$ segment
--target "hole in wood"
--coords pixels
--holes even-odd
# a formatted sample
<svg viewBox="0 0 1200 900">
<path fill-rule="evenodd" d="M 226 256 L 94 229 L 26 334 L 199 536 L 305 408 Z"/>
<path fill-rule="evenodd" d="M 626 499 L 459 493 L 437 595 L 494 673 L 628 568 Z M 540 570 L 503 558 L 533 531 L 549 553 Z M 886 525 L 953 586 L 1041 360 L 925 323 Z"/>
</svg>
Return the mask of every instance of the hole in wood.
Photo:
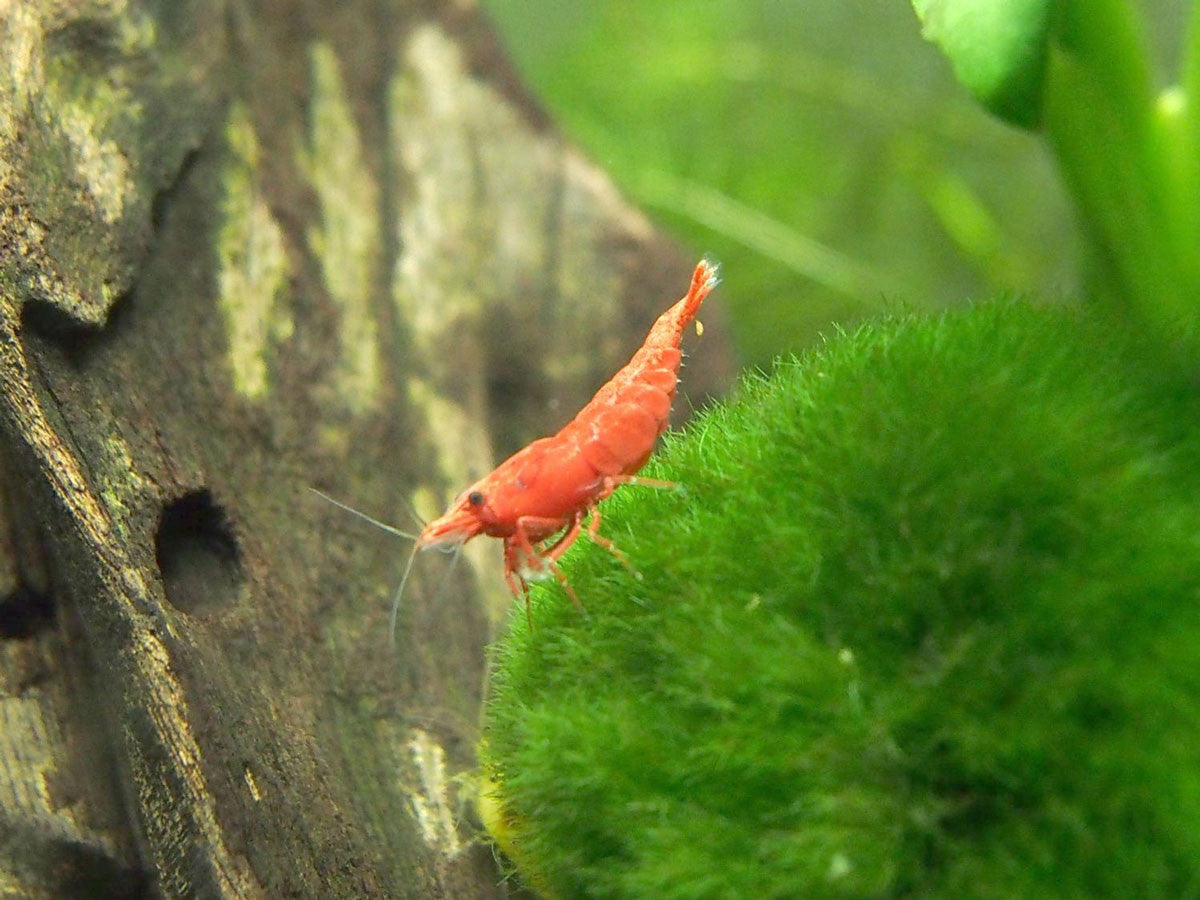
<svg viewBox="0 0 1200 900">
<path fill-rule="evenodd" d="M 98 848 L 63 840 L 46 840 L 44 847 L 37 848 L 44 855 L 49 872 L 53 873 L 53 885 L 57 896 L 107 898 L 114 900 L 147 900 L 156 896 L 150 874 Z"/>
<path fill-rule="evenodd" d="M 238 545 L 224 513 L 206 489 L 187 494 L 164 508 L 156 537 L 156 555 L 167 600 L 179 610 L 189 614 L 201 613 L 235 601 L 240 593 L 244 577 Z"/>
<path fill-rule="evenodd" d="M 53 627 L 55 620 L 55 610 L 49 595 L 24 586 L 19 586 L 9 594 L 0 598 L 0 639 L 27 639 Z"/>
</svg>

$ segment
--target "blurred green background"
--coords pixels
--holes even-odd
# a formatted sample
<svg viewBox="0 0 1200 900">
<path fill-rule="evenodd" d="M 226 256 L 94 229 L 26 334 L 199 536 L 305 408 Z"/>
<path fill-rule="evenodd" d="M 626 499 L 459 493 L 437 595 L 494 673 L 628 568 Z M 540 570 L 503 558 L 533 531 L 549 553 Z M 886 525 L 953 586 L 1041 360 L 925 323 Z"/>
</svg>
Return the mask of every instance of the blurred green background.
<svg viewBox="0 0 1200 900">
<path fill-rule="evenodd" d="M 779 352 L 802 348 L 834 321 L 849 322 L 884 308 L 936 309 L 1005 292 L 1056 300 L 1078 292 L 1083 247 L 1070 203 L 1041 138 L 992 120 L 957 84 L 939 51 L 921 39 L 916 17 L 906 0 L 673 0 L 667 3 L 638 0 L 486 0 L 523 77 L 567 133 L 610 173 L 629 196 L 696 253 L 709 253 L 724 265 L 722 295 L 745 363 L 766 367 Z M 1144 5 L 1160 47 L 1183 26 L 1179 0 L 1155 0 Z"/>
</svg>

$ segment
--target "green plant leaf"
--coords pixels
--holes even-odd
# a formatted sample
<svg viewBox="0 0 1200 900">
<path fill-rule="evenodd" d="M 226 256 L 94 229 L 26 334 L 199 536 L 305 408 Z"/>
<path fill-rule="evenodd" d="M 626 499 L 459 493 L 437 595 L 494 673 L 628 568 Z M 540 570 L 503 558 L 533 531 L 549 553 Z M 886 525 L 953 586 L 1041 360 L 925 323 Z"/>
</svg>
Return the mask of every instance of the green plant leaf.
<svg viewBox="0 0 1200 900">
<path fill-rule="evenodd" d="M 1040 123 L 1042 86 L 1044 77 L 1051 5 L 1050 0 L 911 0 L 926 38 L 939 45 L 951 62 L 959 80 L 993 113 L 1011 123 L 1032 128 Z"/>
</svg>

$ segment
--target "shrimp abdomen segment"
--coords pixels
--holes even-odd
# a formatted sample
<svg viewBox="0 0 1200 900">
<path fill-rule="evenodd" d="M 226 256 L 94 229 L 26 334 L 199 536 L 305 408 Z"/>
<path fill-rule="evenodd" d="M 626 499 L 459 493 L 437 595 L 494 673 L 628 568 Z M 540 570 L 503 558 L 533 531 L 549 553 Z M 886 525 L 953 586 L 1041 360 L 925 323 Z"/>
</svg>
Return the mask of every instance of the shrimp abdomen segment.
<svg viewBox="0 0 1200 900">
<path fill-rule="evenodd" d="M 634 384 L 619 394 L 615 405 L 632 404 L 647 413 L 656 423 L 655 437 L 665 429 L 669 419 L 672 401 L 672 395 L 663 391 L 651 384 L 643 382 Z"/>
<path fill-rule="evenodd" d="M 615 402 L 596 416 L 589 431 L 581 435 L 581 448 L 586 459 L 601 477 L 637 471 L 649 456 L 656 438 L 665 422 L 665 415 L 655 415 L 640 402 Z M 658 392 L 655 404 L 664 399 L 668 412 L 670 399 Z"/>
</svg>

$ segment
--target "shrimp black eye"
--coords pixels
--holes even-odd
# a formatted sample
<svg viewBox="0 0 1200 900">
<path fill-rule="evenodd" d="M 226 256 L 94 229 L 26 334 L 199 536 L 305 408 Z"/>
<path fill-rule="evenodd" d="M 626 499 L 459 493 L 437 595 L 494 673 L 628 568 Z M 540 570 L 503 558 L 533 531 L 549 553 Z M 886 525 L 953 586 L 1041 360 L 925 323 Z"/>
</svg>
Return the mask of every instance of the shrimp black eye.
<svg viewBox="0 0 1200 900">
<path fill-rule="evenodd" d="M 477 491 L 473 491 L 468 496 L 468 501 L 470 505 L 478 507 L 483 505 L 484 500 L 483 493 Z"/>
</svg>

